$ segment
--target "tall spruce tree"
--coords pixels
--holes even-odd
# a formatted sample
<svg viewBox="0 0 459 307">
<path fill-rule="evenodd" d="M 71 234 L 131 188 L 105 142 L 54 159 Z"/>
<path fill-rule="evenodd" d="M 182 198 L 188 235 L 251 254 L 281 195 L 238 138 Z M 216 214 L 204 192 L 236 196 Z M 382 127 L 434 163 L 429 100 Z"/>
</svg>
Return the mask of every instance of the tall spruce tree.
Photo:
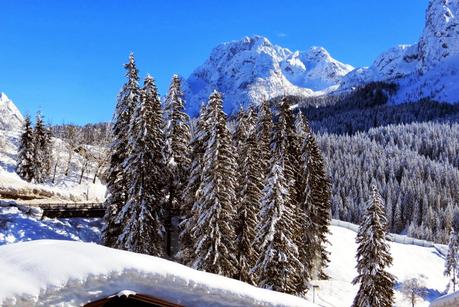
<svg viewBox="0 0 459 307">
<path fill-rule="evenodd" d="M 34 141 L 33 128 L 32 128 L 30 116 L 26 116 L 24 123 L 23 133 L 22 133 L 19 145 L 18 151 L 16 172 L 21 178 L 29 182 L 31 182 L 34 178 L 35 173 L 34 170 L 34 162 L 35 164 L 34 155 Z"/>
<path fill-rule="evenodd" d="M 273 126 L 273 114 L 272 114 L 269 102 L 266 100 L 262 102 L 259 108 L 256 121 L 256 125 L 257 141 L 259 149 L 258 159 L 262 170 L 262 174 L 265 178 L 271 169 L 270 164 L 272 154 L 271 151 L 271 142 Z"/>
<path fill-rule="evenodd" d="M 43 183 L 50 174 L 51 160 L 51 142 L 50 133 L 45 125 L 41 114 L 37 112 L 35 126 L 33 133 L 34 147 L 34 181 L 38 183 Z"/>
<path fill-rule="evenodd" d="M 384 203 L 379 193 L 373 184 L 371 195 L 371 200 L 359 229 L 356 240 L 358 245 L 356 259 L 357 257 L 357 267 L 358 276 L 353 280 L 353 284 L 361 284 L 352 306 L 357 307 L 379 306 L 384 307 L 392 306 L 394 299 L 394 291 L 395 277 L 386 271 L 386 268 L 392 264 L 392 258 L 389 250 L 389 246 L 386 242 L 387 228 L 387 221 L 384 212 Z"/>
<path fill-rule="evenodd" d="M 197 269 L 232 277 L 236 276 L 238 267 L 236 255 L 234 220 L 236 214 L 235 201 L 235 168 L 234 149 L 231 142 L 231 137 L 227 127 L 226 116 L 223 110 L 223 102 L 220 93 L 215 91 L 209 96 L 207 125 L 208 133 L 208 138 L 204 144 L 205 151 L 203 158 L 202 181 L 199 188 L 202 192 L 197 200 L 199 207 L 193 206 L 192 210 L 197 210 L 199 214 L 197 222 L 191 230 L 191 237 L 195 239 L 194 244 L 194 258 L 191 265 Z"/>
<path fill-rule="evenodd" d="M 458 273 L 459 257 L 458 250 L 459 246 L 458 237 L 453 227 L 450 233 L 448 248 L 448 252 L 446 258 L 444 275 L 450 278 L 448 286 L 448 289 L 451 285 L 454 293 L 455 291 L 458 280 Z"/>
<path fill-rule="evenodd" d="M 172 216 L 179 215 L 180 203 L 183 197 L 183 190 L 188 178 L 188 173 L 190 162 L 190 152 L 189 148 L 190 142 L 190 134 L 189 117 L 184 111 L 184 107 L 183 94 L 181 88 L 181 81 L 178 75 L 174 75 L 165 102 L 165 126 L 166 148 L 166 160 L 169 179 L 168 186 L 168 204 L 165 209 L 166 217 L 165 223 L 166 229 L 166 239 L 167 253 L 171 256 L 171 243 L 172 221 Z"/>
<path fill-rule="evenodd" d="M 192 229 L 196 224 L 201 213 L 201 205 L 198 200 L 199 200 L 203 191 L 200 189 L 202 181 L 203 163 L 205 149 L 204 145 L 207 141 L 209 136 L 207 127 L 208 125 L 208 109 L 205 104 L 202 104 L 200 110 L 199 117 L 194 127 L 190 144 L 191 150 L 191 163 L 188 171 L 189 175 L 187 183 L 184 189 L 180 211 L 183 220 L 180 222 L 180 234 L 179 238 L 180 244 L 180 250 L 177 256 L 183 264 L 191 265 L 194 258 L 194 243 L 197 239 L 193 237 Z"/>
<path fill-rule="evenodd" d="M 257 284 L 255 274 L 251 274 L 251 270 L 254 266 L 258 258 L 258 252 L 255 246 L 256 229 L 258 222 L 258 214 L 260 209 L 261 191 L 263 184 L 263 178 L 261 166 L 257 156 L 258 152 L 258 147 L 254 120 L 253 115 L 253 110 L 250 108 L 244 116 L 240 116 L 238 127 L 236 134 L 238 149 L 238 173 L 237 206 L 237 228 L 236 228 L 239 269 L 239 280 L 253 284 Z"/>
<path fill-rule="evenodd" d="M 302 172 L 299 182 L 300 194 L 300 204 L 307 218 L 304 224 L 304 238 L 306 254 L 306 260 L 311 264 L 310 271 L 312 279 L 326 279 L 327 277 L 324 271 L 329 261 L 329 254 L 326 248 L 328 231 L 331 220 L 331 185 L 328 177 L 326 173 L 325 163 L 319 148 L 312 133 L 308 133 L 304 140 L 302 154 L 301 158 L 302 162 L 301 168 Z"/>
<path fill-rule="evenodd" d="M 117 222 L 122 226 L 122 230 L 116 242 L 115 247 L 126 250 L 158 256 L 165 256 L 163 215 L 162 206 L 164 202 L 164 186 L 163 182 L 164 174 L 164 140 L 162 110 L 156 86 L 152 77 L 147 75 L 141 94 L 141 98 L 135 107 L 130 126 L 129 134 L 130 154 L 124 166 L 124 171 L 131 182 L 127 194 L 126 201 L 117 218 Z"/>
<path fill-rule="evenodd" d="M 306 289 L 306 285 L 299 287 L 304 281 L 303 275 L 304 267 L 301 261 L 295 233 L 296 224 L 295 212 L 291 206 L 289 191 L 287 181 L 284 176 L 283 159 L 281 158 L 273 162 L 270 174 L 268 175 L 261 202 L 260 221 L 257 230 L 256 244 L 259 246 L 260 254 L 253 271 L 259 278 L 258 284 L 260 287 L 293 294 L 303 294 L 298 288 Z"/>
<path fill-rule="evenodd" d="M 286 180 L 289 193 L 289 200 L 287 204 L 293 213 L 292 220 L 292 237 L 299 251 L 299 258 L 303 265 L 303 271 L 299 273 L 303 280 L 297 283 L 298 288 L 296 293 L 301 293 L 306 290 L 310 276 L 308 269 L 309 269 L 311 260 L 308 256 L 310 252 L 305 240 L 306 225 L 306 213 L 303 206 L 303 193 L 304 181 L 301 160 L 301 136 L 305 134 L 303 131 L 300 136 L 297 132 L 295 118 L 287 98 L 283 98 L 278 107 L 278 116 L 273 135 L 272 143 L 273 153 L 272 159 L 283 159 L 284 163 L 284 176 Z"/>
<path fill-rule="evenodd" d="M 129 139 L 129 130 L 132 113 L 135 106 L 139 104 L 140 95 L 138 71 L 135 62 L 134 55 L 131 53 L 129 57 L 129 62 L 125 65 L 127 81 L 124 85 L 118 97 L 117 103 L 113 119 L 112 132 L 113 141 L 110 147 L 110 161 L 107 176 L 107 197 L 105 202 L 106 212 L 104 218 L 105 223 L 102 232 L 101 242 L 106 246 L 113 247 L 121 231 L 121 225 L 116 221 L 116 217 L 123 205 L 126 203 L 129 179 L 126 175 L 124 165 L 130 152 Z"/>
</svg>

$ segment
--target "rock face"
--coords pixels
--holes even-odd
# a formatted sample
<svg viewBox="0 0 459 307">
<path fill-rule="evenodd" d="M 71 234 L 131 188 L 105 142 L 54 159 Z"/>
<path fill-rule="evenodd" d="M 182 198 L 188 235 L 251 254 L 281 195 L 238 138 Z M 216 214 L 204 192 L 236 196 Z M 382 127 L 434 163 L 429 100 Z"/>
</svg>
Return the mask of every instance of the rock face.
<svg viewBox="0 0 459 307">
<path fill-rule="evenodd" d="M 4 93 L 0 93 L 0 130 L 13 131 L 17 131 L 21 129 L 23 124 L 24 118 L 20 112 L 14 104 Z"/>
<path fill-rule="evenodd" d="M 303 96 L 313 95 L 319 91 L 328 91 L 336 87 L 344 75 L 354 68 L 333 59 L 325 49 L 320 47 L 313 47 L 304 52 L 298 51 L 293 52 L 288 49 L 272 44 L 267 38 L 259 36 L 253 36 L 244 38 L 238 41 L 234 41 L 221 44 L 214 48 L 206 62 L 195 70 L 184 83 L 184 90 L 187 101 L 187 110 L 192 116 L 197 114 L 201 102 L 206 101 L 210 93 L 215 89 L 223 93 L 226 111 L 230 113 L 238 109 L 240 105 L 246 106 L 252 103 L 257 104 L 264 99 L 271 98 L 288 93 Z"/>
<path fill-rule="evenodd" d="M 392 48 L 378 57 L 370 67 L 356 69 L 343 78 L 340 85 L 340 90 L 346 90 L 362 84 L 374 81 L 391 81 L 400 84 L 400 91 L 392 98 L 393 102 L 415 101 L 425 97 L 429 97 L 441 101 L 455 103 L 459 102 L 459 0 L 431 0 L 426 11 L 425 27 L 418 43 L 411 45 L 402 45 Z"/>
</svg>

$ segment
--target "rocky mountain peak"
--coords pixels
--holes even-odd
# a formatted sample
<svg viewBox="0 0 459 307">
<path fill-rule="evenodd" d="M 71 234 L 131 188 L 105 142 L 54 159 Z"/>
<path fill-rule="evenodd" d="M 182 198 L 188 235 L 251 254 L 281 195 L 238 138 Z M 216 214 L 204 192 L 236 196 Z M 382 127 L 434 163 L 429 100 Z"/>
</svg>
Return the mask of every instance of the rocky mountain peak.
<svg viewBox="0 0 459 307">
<path fill-rule="evenodd" d="M 0 130 L 8 130 L 12 131 L 21 129 L 23 124 L 24 119 L 21 113 L 12 101 L 8 98 L 6 94 L 0 91 Z"/>
<path fill-rule="evenodd" d="M 241 40 L 222 43 L 213 49 L 208 59 L 189 76 L 184 85 L 184 90 L 188 103 L 187 109 L 192 115 L 196 114 L 202 101 L 206 101 L 210 93 L 216 89 L 224 94 L 225 110 L 230 113 L 236 111 L 240 105 L 258 104 L 263 100 L 286 94 L 306 96 L 313 95 L 315 91 L 322 91 L 336 85 L 343 76 L 354 68 L 332 58 L 326 49 L 319 47 L 313 47 L 306 51 L 293 51 L 273 44 L 265 37 L 256 35 L 242 38 Z"/>
</svg>

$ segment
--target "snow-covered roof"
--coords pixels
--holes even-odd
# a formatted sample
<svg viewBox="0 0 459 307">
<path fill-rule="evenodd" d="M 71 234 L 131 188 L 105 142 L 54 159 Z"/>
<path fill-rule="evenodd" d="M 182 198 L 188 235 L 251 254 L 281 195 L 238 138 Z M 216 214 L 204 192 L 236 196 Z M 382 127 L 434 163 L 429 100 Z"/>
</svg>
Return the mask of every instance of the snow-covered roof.
<svg viewBox="0 0 459 307">
<path fill-rule="evenodd" d="M 430 307 L 454 307 L 459 306 L 459 291 L 443 296 L 433 301 L 430 305 Z"/>
<path fill-rule="evenodd" d="M 312 303 L 297 297 L 254 287 L 242 282 L 213 274 L 197 271 L 182 265 L 160 258 L 124 251 L 112 249 L 92 243 L 50 240 L 39 240 L 0 246 L 0 273 L 8 278 L 0 278 L 0 305 L 13 306 L 11 305 L 29 306 L 38 303 L 47 306 L 65 303 L 71 306 L 77 306 L 110 296 L 122 290 L 129 290 L 159 298 L 174 303 L 195 306 L 314 306 Z"/>
</svg>

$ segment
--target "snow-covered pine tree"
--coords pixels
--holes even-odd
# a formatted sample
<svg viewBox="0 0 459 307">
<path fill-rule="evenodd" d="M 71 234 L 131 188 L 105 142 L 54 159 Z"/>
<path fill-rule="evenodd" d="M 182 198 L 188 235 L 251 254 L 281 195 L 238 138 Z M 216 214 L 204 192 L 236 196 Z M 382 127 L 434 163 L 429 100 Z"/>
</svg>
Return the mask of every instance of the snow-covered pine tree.
<svg viewBox="0 0 459 307">
<path fill-rule="evenodd" d="M 237 177 L 235 189 L 237 205 L 235 206 L 239 207 L 239 204 L 243 196 L 242 192 L 243 188 L 243 179 L 245 176 L 243 167 L 243 163 L 245 158 L 246 143 L 248 135 L 249 126 L 253 125 L 253 121 L 253 117 L 250 119 L 252 123 L 249 123 L 249 114 L 240 106 L 239 112 L 237 113 L 236 120 L 236 124 L 232 135 L 233 145 L 235 150 L 236 166 L 236 177 Z"/>
<path fill-rule="evenodd" d="M 324 271 L 329 261 L 328 253 L 326 249 L 328 229 L 331 221 L 331 185 L 328 177 L 326 171 L 325 163 L 320 150 L 312 133 L 307 133 L 304 140 L 301 159 L 301 173 L 298 185 L 301 190 L 299 195 L 300 205 L 304 211 L 307 218 L 307 222 L 303 223 L 305 231 L 303 242 L 306 242 L 304 247 L 306 251 L 305 261 L 309 262 L 312 266 L 310 272 L 313 279 L 326 279 L 327 277 Z"/>
<path fill-rule="evenodd" d="M 356 255 L 358 276 L 353 280 L 353 284 L 361 284 L 352 306 L 357 307 L 379 306 L 384 307 L 388 307 L 392 306 L 394 299 L 394 291 L 395 277 L 386 271 L 386 268 L 392 264 L 392 258 L 389 250 L 389 246 L 386 242 L 387 228 L 387 221 L 384 212 L 384 203 L 375 185 L 372 185 L 371 200 L 359 229 L 356 240 L 358 246 Z"/>
<path fill-rule="evenodd" d="M 117 223 L 121 225 L 122 230 L 116 242 L 115 247 L 135 252 L 148 254 L 160 257 L 166 255 L 164 240 L 164 226 L 162 220 L 163 216 L 162 207 L 164 203 L 164 186 L 163 181 L 165 171 L 163 121 L 161 105 L 156 86 L 152 77 L 148 75 L 144 82 L 144 86 L 141 92 L 141 98 L 135 107 L 130 126 L 129 134 L 130 154 L 127 159 L 124 166 L 130 185 L 127 193 L 126 202 L 117 217 Z"/>
<path fill-rule="evenodd" d="M 40 183 L 44 182 L 48 176 L 50 172 L 51 162 L 51 144 L 50 133 L 45 125 L 41 114 L 37 112 L 35 126 L 33 134 L 34 146 L 34 178 L 35 182 Z"/>
<path fill-rule="evenodd" d="M 459 246 L 458 237 L 453 227 L 450 233 L 448 248 L 448 252 L 446 258 L 444 275 L 450 278 L 448 286 L 448 290 L 451 285 L 453 288 L 453 292 L 455 292 L 456 286 L 458 282 L 458 273 L 459 257 L 458 250 Z"/>
<path fill-rule="evenodd" d="M 19 145 L 18 151 L 16 172 L 21 178 L 29 182 L 31 182 L 34 178 L 35 173 L 34 172 L 34 137 L 31 122 L 30 116 L 26 116 L 24 123 L 23 133 L 22 133 Z"/>
<path fill-rule="evenodd" d="M 123 205 L 125 204 L 128 187 L 128 179 L 125 173 L 124 164 L 130 152 L 128 141 L 129 139 L 129 129 L 132 113 L 140 98 L 140 91 L 138 83 L 139 79 L 138 72 L 135 62 L 134 55 L 131 53 L 129 57 L 129 63 L 125 64 L 126 74 L 127 80 L 118 96 L 117 103 L 113 119 L 112 132 L 113 141 L 110 147 L 110 160 L 107 175 L 107 197 L 105 202 L 106 212 L 104 218 L 105 223 L 102 232 L 101 243 L 107 246 L 113 247 L 121 230 L 121 226 L 116 221 L 116 217 Z"/>
<path fill-rule="evenodd" d="M 184 111 L 184 107 L 183 94 L 181 88 L 181 81 L 178 75 L 174 75 L 165 102 L 165 108 L 164 113 L 165 121 L 166 155 L 167 169 L 169 178 L 168 187 L 168 204 L 165 209 L 166 242 L 167 252 L 171 256 L 171 243 L 172 217 L 178 215 L 182 200 L 184 187 L 188 178 L 188 173 L 190 162 L 190 152 L 189 148 L 190 142 L 190 134 L 189 117 Z"/>
<path fill-rule="evenodd" d="M 197 221 L 191 230 L 194 241 L 194 257 L 192 264 L 193 268 L 230 277 L 236 276 L 238 272 L 238 267 L 236 254 L 234 220 L 236 214 L 235 201 L 235 166 L 234 149 L 232 145 L 230 133 L 227 127 L 226 116 L 223 110 L 223 102 L 220 93 L 215 91 L 209 96 L 207 127 L 209 136 L 204 144 L 205 152 L 203 158 L 202 182 L 199 188 L 202 192 L 197 200 L 200 206 L 193 206 L 192 215 L 199 214 Z"/>
<path fill-rule="evenodd" d="M 192 136 L 190 144 L 191 150 L 191 163 L 188 171 L 189 175 L 186 187 L 185 185 L 180 211 L 183 220 L 180 224 L 180 234 L 179 238 L 180 244 L 180 250 L 177 256 L 182 263 L 191 266 L 194 258 L 194 246 L 196 239 L 192 235 L 192 229 L 196 224 L 201 213 L 201 206 L 198 201 L 203 191 L 199 189 L 202 183 L 203 161 L 205 149 L 204 145 L 207 141 L 209 136 L 207 127 L 208 125 L 208 109 L 203 102 L 200 108 L 199 118 L 194 126 L 192 126 Z"/>
<path fill-rule="evenodd" d="M 256 230 L 258 222 L 258 214 L 260 210 L 261 188 L 263 185 L 263 176 L 260 163 L 258 159 L 258 147 L 254 119 L 253 110 L 251 107 L 243 118 L 245 118 L 244 131 L 239 131 L 238 146 L 238 165 L 239 169 L 238 174 L 239 179 L 237 193 L 238 202 L 237 215 L 237 226 L 236 231 L 238 248 L 239 276 L 240 280 L 256 285 L 257 283 L 255 274 L 251 274 L 251 270 L 254 266 L 258 258 L 258 252 L 255 246 Z M 238 125 L 239 129 L 244 125 Z"/>
<path fill-rule="evenodd" d="M 259 248 L 260 254 L 253 271 L 259 279 L 258 286 L 260 287 L 288 293 L 301 295 L 298 289 L 307 287 L 298 287 L 304 280 L 302 274 L 304 271 L 304 267 L 301 261 L 296 239 L 295 228 L 296 217 L 290 201 L 288 185 L 285 176 L 284 178 L 283 157 L 273 161 L 272 167 L 267 179 L 261 202 L 261 210 L 259 216 L 260 221 L 257 230 L 256 243 Z"/>
<path fill-rule="evenodd" d="M 290 199 L 293 208 L 296 208 L 299 202 L 299 195 L 298 186 L 300 174 L 300 159 L 299 161 L 301 146 L 297 132 L 296 134 L 295 119 L 293 113 L 290 107 L 290 104 L 287 98 L 283 98 L 279 105 L 279 115 L 275 127 L 274 136 L 272 141 L 273 155 L 273 159 L 277 159 L 284 158 L 284 175 L 287 181 L 289 188 Z"/>
<path fill-rule="evenodd" d="M 271 136 L 273 128 L 273 117 L 270 106 L 269 102 L 265 99 L 260 106 L 258 112 L 256 122 L 256 127 L 257 139 L 259 150 L 259 155 L 258 155 L 262 170 L 262 174 L 265 178 L 270 171 L 271 151 Z"/>
<path fill-rule="evenodd" d="M 272 143 L 273 153 L 272 159 L 275 160 L 283 159 L 284 174 L 289 192 L 289 201 L 286 203 L 293 213 L 292 220 L 292 238 L 298 248 L 299 258 L 303 265 L 303 272 L 300 272 L 303 280 L 297 283 L 298 288 L 296 293 L 301 293 L 306 290 L 310 273 L 306 271 L 309 267 L 309 261 L 312 260 L 307 258 L 308 248 L 305 241 L 306 221 L 305 211 L 303 205 L 302 192 L 304 185 L 303 171 L 301 170 L 302 166 L 300 162 L 301 152 L 301 145 L 300 140 L 307 133 L 303 131 L 301 137 L 296 130 L 295 118 L 287 98 L 283 98 L 278 106 L 279 114 L 275 126 Z"/>
</svg>

